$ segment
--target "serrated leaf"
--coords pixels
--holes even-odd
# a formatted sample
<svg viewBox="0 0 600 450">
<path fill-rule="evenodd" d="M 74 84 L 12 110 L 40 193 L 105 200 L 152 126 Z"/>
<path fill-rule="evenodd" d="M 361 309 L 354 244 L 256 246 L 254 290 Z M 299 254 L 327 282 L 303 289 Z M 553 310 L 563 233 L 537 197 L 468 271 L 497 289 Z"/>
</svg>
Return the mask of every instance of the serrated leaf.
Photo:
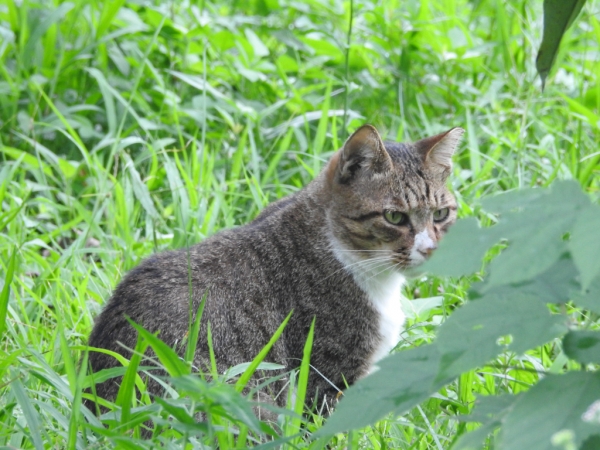
<svg viewBox="0 0 600 450">
<path fill-rule="evenodd" d="M 598 410 L 598 403 L 600 399 L 600 374 L 596 372 L 570 372 L 563 375 L 548 375 L 519 398 L 505 418 L 499 436 L 499 450 L 553 450 L 557 448 L 552 442 L 553 436 L 564 430 L 570 430 L 577 449 L 590 436 L 599 433 Z"/>
<path fill-rule="evenodd" d="M 351 429 L 361 428 L 375 422 L 391 412 L 399 415 L 422 401 L 450 380 L 435 381 L 440 362 L 440 355 L 435 345 L 427 345 L 391 355 L 378 362 L 376 371 L 367 377 L 362 379 L 345 391 L 341 401 L 333 414 L 319 431 L 313 436 L 317 437 L 328 436 Z"/>
<path fill-rule="evenodd" d="M 600 275 L 599 277 L 594 278 L 588 287 L 574 294 L 573 298 L 573 302 L 578 306 L 593 310 L 594 311 L 600 313 Z"/>
<path fill-rule="evenodd" d="M 562 257 L 557 261 L 547 270 L 539 274 L 531 280 L 514 284 L 508 285 L 504 288 L 510 291 L 517 289 L 522 294 L 527 294 L 535 297 L 543 303 L 565 303 L 572 299 L 576 293 L 580 291 L 580 286 L 577 280 L 579 273 L 568 253 L 563 253 Z M 495 286 L 488 283 L 480 283 L 472 287 L 472 292 L 480 296 L 491 290 L 498 292 L 504 289 L 500 286 Z M 566 252 L 566 242 L 564 248 Z"/>
<path fill-rule="evenodd" d="M 486 229 L 482 229 L 478 224 L 476 218 L 459 219 L 452 227 L 442 241 L 430 260 L 421 266 L 422 270 L 442 276 L 461 276 L 471 274 L 480 270 L 482 266 L 482 259 L 489 248 L 499 240 Z M 463 251 L 466 248 L 470 248 L 468 252 Z M 460 255 L 459 259 L 455 255 Z"/>
<path fill-rule="evenodd" d="M 539 49 L 536 59 L 536 68 L 542 80 L 542 88 L 555 60 L 562 37 L 579 13 L 585 3 L 585 0 L 544 0 L 544 21 L 542 42 Z"/>
<path fill-rule="evenodd" d="M 598 230 L 600 230 L 600 208 L 596 205 L 591 205 L 578 215 L 572 231 L 569 246 L 574 261 L 581 274 L 581 284 L 584 289 L 588 288 L 594 279 L 600 275 L 600 240 L 598 237 Z"/>
<path fill-rule="evenodd" d="M 600 363 L 600 331 L 589 331 L 585 330 L 579 331 L 571 330 L 563 337 L 563 349 L 568 357 L 584 364 L 595 363 Z"/>
<path fill-rule="evenodd" d="M 440 376 L 452 378 L 463 372 L 484 364 L 505 349 L 496 342 L 501 336 L 512 335 L 512 341 L 508 348 L 519 353 L 547 342 L 565 332 L 566 328 L 564 317 L 550 314 L 548 308 L 534 296 L 523 294 L 517 289 L 503 289 L 498 292 L 491 291 L 476 301 L 471 302 L 454 312 L 440 328 L 437 336 L 436 343 L 442 356 Z"/>
<path fill-rule="evenodd" d="M 590 202 L 582 192 L 578 183 L 571 181 L 555 182 L 549 190 L 542 190 L 538 198 L 534 197 L 531 191 L 526 191 L 520 205 L 515 193 L 508 198 L 512 210 L 501 215 L 499 223 L 494 227 L 496 235 L 509 241 L 509 247 L 491 262 L 489 268 L 490 272 L 489 283 L 496 285 L 512 283 L 528 280 L 550 268 L 561 256 L 564 251 L 562 236 L 571 229 L 579 212 L 589 206 Z M 498 196 L 496 206 L 503 196 Z"/>
</svg>

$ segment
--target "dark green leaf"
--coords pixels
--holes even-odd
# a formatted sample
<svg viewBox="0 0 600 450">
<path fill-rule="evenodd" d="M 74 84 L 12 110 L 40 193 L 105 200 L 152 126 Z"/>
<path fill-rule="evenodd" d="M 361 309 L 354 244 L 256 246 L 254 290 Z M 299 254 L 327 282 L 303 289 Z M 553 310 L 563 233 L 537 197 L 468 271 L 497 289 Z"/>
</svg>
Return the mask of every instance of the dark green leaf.
<svg viewBox="0 0 600 450">
<path fill-rule="evenodd" d="M 600 385 L 600 375 L 596 372 L 570 372 L 563 375 L 548 375 L 519 398 L 504 420 L 499 438 L 501 450 L 549 450 L 558 448 L 553 443 L 561 440 L 560 433 L 572 434 L 577 449 L 588 437 L 599 433 Z"/>
<path fill-rule="evenodd" d="M 361 380 L 345 391 L 340 403 L 323 428 L 316 433 L 315 437 L 325 436 L 351 429 L 361 428 L 375 422 L 390 412 L 400 414 L 422 401 L 450 380 L 434 381 L 439 369 L 440 355 L 435 345 L 426 345 L 389 356 L 378 363 L 379 369 L 369 376 Z"/>
<path fill-rule="evenodd" d="M 542 88 L 555 60 L 562 37 L 579 13 L 585 3 L 585 0 L 544 0 L 544 25 L 542 41 L 536 60 L 536 68 L 542 80 Z"/>
<path fill-rule="evenodd" d="M 482 258 L 490 247 L 499 240 L 486 229 L 482 229 L 478 224 L 475 218 L 460 219 L 450 230 L 441 242 L 433 257 L 422 266 L 423 270 L 443 276 L 459 276 L 471 274 L 480 270 L 482 266 Z M 470 248 L 468 252 L 463 251 L 466 248 Z M 460 258 L 455 256 L 460 254 Z M 451 265 L 448 261 L 452 261 Z"/>
<path fill-rule="evenodd" d="M 583 210 L 578 216 L 572 231 L 569 246 L 575 263 L 581 274 L 581 282 L 583 289 L 588 288 L 594 279 L 600 275 L 600 240 L 597 233 L 600 229 L 600 208 L 596 205 L 590 205 L 587 209 Z"/>
<path fill-rule="evenodd" d="M 452 378 L 465 371 L 470 370 L 487 362 L 505 349 L 496 342 L 501 336 L 512 335 L 512 341 L 508 348 L 519 353 L 549 341 L 565 332 L 566 328 L 564 317 L 550 314 L 549 309 L 534 296 L 523 294 L 517 289 L 502 289 L 497 292 L 488 292 L 483 297 L 460 308 L 440 327 L 436 342 L 442 357 L 440 376 Z"/>
<path fill-rule="evenodd" d="M 515 210 L 503 213 L 498 224 L 490 229 L 499 238 L 508 239 L 509 245 L 489 266 L 490 274 L 489 283 L 497 285 L 518 282 L 528 280 L 550 268 L 562 255 L 565 249 L 562 237 L 566 232 L 570 231 L 579 212 L 589 206 L 589 201 L 577 183 L 572 181 L 561 181 L 553 184 L 550 190 L 541 190 L 540 196 L 532 201 L 534 195 L 529 191 L 525 191 L 521 204 L 518 203 L 518 195 L 512 193 L 507 197 L 509 205 Z M 498 207 L 503 196 L 497 196 L 494 205 Z M 490 203 L 484 202 L 484 208 Z"/>
<path fill-rule="evenodd" d="M 590 309 L 596 312 L 600 313 L 600 276 L 593 279 L 591 283 L 587 288 L 575 293 L 573 297 L 573 302 L 578 306 Z"/>
<path fill-rule="evenodd" d="M 536 297 L 540 301 L 544 303 L 565 303 L 572 299 L 575 294 L 580 291 L 580 287 L 577 281 L 579 274 L 569 254 L 565 253 L 557 262 L 544 272 L 537 275 L 534 279 L 509 285 L 505 287 L 491 285 L 488 283 L 483 283 L 473 286 L 472 291 L 480 296 L 489 291 L 501 292 L 503 290 L 507 290 L 511 292 L 517 289 L 519 294 L 525 294 Z"/>
<path fill-rule="evenodd" d="M 584 364 L 595 363 L 600 363 L 600 332 L 596 331 L 579 331 L 571 330 L 563 337 L 563 349 L 568 357 Z"/>
<path fill-rule="evenodd" d="M 600 433 L 595 435 L 594 435 L 585 440 L 580 449 L 581 450 L 596 450 L 600 449 Z"/>
</svg>

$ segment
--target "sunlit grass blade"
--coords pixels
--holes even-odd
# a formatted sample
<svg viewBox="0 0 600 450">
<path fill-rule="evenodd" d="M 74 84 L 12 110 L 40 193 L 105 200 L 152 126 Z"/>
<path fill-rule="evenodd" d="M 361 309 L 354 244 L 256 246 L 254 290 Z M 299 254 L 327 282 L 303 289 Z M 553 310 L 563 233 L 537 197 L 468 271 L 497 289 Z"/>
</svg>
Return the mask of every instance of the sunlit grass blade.
<svg viewBox="0 0 600 450">
<path fill-rule="evenodd" d="M 6 327 L 6 321 L 8 308 L 8 304 L 10 296 L 10 288 L 13 278 L 17 264 L 17 254 L 18 248 L 15 246 L 8 261 L 4 282 L 4 286 L 0 292 L 0 336 L 2 336 Z"/>
<path fill-rule="evenodd" d="M 312 351 L 314 336 L 314 329 L 316 320 L 316 316 L 312 322 L 308 333 L 303 351 L 303 357 L 301 362 L 296 390 L 294 409 L 296 416 L 291 418 L 288 429 L 286 431 L 286 435 L 288 435 L 299 433 L 305 406 L 306 395 L 310 370 L 310 359 Z M 301 436 L 293 440 L 296 444 L 301 444 Z"/>
<path fill-rule="evenodd" d="M 129 422 L 131 409 L 132 405 L 135 401 L 135 384 L 138 368 L 141 361 L 149 344 L 146 339 L 138 335 L 138 339 L 135 348 L 134 352 L 131 358 L 125 374 L 122 379 L 115 403 L 121 407 L 121 424 L 125 425 Z"/>
<path fill-rule="evenodd" d="M 293 311 L 291 311 L 278 328 L 269 341 L 263 348 L 236 382 L 235 387 L 238 392 L 241 392 L 246 386 L 259 365 L 264 359 L 283 332 L 288 322 L 292 315 Z"/>
<path fill-rule="evenodd" d="M 141 326 L 129 319 L 128 318 L 129 323 L 137 330 L 141 337 L 145 339 L 147 343 L 153 350 L 161 363 L 168 372 L 170 376 L 175 377 L 184 375 L 188 373 L 188 367 L 186 363 L 180 359 L 179 355 L 170 347 L 162 341 L 155 335 L 146 330 Z"/>
</svg>

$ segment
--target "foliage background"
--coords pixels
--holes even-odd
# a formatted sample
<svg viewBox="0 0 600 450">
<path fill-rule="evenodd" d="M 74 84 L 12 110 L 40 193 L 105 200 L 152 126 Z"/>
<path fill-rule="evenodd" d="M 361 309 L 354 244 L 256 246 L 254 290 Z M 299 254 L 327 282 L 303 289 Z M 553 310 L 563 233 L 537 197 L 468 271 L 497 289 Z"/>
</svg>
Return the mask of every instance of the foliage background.
<svg viewBox="0 0 600 450">
<path fill-rule="evenodd" d="M 461 216 L 479 214 L 476 198 L 515 188 L 549 185 L 554 179 L 576 179 L 593 200 L 598 200 L 600 101 L 597 4 L 591 2 L 562 42 L 555 70 L 542 94 L 533 63 L 541 34 L 541 3 L 476 1 L 369 2 L 264 0 L 243 2 L 61 1 L 10 1 L 0 4 L 0 272 L 4 278 L 0 314 L 2 334 L 0 364 L 0 444 L 23 448 L 104 446 L 123 441 L 138 447 L 139 429 L 105 422 L 105 432 L 90 427 L 78 407 L 82 384 L 77 367 L 94 318 L 124 272 L 155 251 L 192 244 L 221 229 L 250 221 L 266 204 L 304 186 L 354 128 L 365 122 L 374 123 L 389 140 L 413 140 L 460 125 L 467 130 L 465 142 L 457 157 L 452 185 L 459 199 Z M 567 359 L 557 341 L 531 352 L 505 355 L 488 366 L 466 373 L 410 413 L 386 419 L 360 433 L 339 434 L 329 441 L 332 447 L 446 448 L 474 425 L 457 421 L 456 415 L 470 413 L 476 394 L 519 393 L 538 380 L 538 370 L 558 373 L 580 365 Z M 422 277 L 406 290 L 411 321 L 398 349 L 430 342 L 445 316 L 462 303 L 473 278 L 448 279 Z M 594 324 L 597 317 L 574 310 L 573 321 Z M 214 435 L 202 441 L 213 446 Z"/>
</svg>

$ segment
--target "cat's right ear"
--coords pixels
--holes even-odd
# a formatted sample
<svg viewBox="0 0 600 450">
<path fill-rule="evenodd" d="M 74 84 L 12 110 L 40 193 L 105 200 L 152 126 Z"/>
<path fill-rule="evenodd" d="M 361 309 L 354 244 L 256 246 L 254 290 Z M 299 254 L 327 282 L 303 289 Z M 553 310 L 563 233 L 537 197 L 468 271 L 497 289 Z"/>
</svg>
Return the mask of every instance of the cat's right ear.
<svg viewBox="0 0 600 450">
<path fill-rule="evenodd" d="M 337 152 L 330 162 L 329 173 L 330 181 L 334 178 L 340 183 L 346 183 L 360 174 L 365 172 L 378 173 L 384 172 L 392 167 L 392 161 L 376 128 L 371 125 L 363 125 L 351 135 L 345 143 L 342 149 Z"/>
</svg>

